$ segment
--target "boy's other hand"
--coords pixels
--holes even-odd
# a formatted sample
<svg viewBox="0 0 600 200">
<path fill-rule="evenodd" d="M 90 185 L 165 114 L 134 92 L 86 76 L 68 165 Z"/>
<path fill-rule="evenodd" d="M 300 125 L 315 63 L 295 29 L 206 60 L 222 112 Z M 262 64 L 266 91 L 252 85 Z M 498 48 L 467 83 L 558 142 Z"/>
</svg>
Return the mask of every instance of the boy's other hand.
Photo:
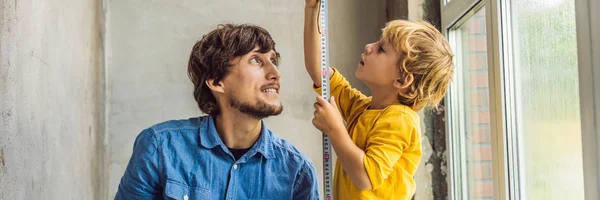
<svg viewBox="0 0 600 200">
<path fill-rule="evenodd" d="M 305 0 L 305 7 L 308 8 L 314 8 L 319 4 L 320 0 Z"/>
<path fill-rule="evenodd" d="M 328 134 L 335 132 L 340 131 L 340 129 L 345 129 L 342 117 L 336 105 L 334 97 L 330 97 L 330 102 L 327 102 L 322 96 L 317 96 L 317 101 L 314 105 L 315 108 L 314 117 L 312 121 L 313 124 L 316 128 L 325 133 Z"/>
</svg>

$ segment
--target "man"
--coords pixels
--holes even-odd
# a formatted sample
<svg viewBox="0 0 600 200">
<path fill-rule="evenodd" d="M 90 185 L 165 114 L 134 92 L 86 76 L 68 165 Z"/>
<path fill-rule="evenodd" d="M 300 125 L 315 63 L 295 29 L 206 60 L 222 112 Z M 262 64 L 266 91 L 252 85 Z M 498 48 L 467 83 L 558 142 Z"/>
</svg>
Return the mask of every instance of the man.
<svg viewBox="0 0 600 200">
<path fill-rule="evenodd" d="M 189 59 L 188 74 L 194 85 L 194 97 L 201 111 L 209 115 L 196 118 L 168 121 L 153 126 L 141 132 L 135 140 L 133 153 L 121 182 L 115 199 L 296 199 L 319 199 L 318 182 L 314 166 L 308 158 L 290 143 L 278 137 L 264 126 L 263 118 L 280 114 L 283 108 L 279 98 L 280 82 L 280 74 L 277 67 L 279 55 L 275 49 L 275 44 L 268 32 L 262 28 L 250 25 L 235 25 L 227 24 L 220 26 L 205 36 L 194 45 Z"/>
</svg>

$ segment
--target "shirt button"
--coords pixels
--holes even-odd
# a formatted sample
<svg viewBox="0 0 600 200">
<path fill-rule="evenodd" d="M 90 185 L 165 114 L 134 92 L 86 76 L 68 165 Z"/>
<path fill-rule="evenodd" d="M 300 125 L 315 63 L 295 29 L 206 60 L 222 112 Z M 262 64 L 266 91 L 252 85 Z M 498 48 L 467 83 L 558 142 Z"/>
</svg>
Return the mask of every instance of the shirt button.
<svg viewBox="0 0 600 200">
<path fill-rule="evenodd" d="M 235 169 L 237 169 L 238 165 L 237 167 L 237 164 L 234 164 L 233 167 Z"/>
<path fill-rule="evenodd" d="M 186 200 L 188 200 L 188 196 L 186 195 L 184 195 L 183 199 Z"/>
</svg>

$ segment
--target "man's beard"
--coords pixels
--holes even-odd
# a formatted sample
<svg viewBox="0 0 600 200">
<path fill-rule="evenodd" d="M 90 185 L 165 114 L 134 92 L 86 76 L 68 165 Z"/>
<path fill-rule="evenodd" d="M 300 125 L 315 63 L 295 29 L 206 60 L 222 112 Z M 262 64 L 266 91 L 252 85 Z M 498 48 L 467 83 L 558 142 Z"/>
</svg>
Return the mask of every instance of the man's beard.
<svg viewBox="0 0 600 200">
<path fill-rule="evenodd" d="M 250 116 L 254 117 L 258 119 L 262 119 L 271 116 L 279 115 L 283 110 L 283 105 L 276 106 L 272 105 L 268 105 L 267 103 L 262 100 L 258 100 L 258 103 L 252 104 L 246 101 L 246 102 L 241 101 L 230 94 L 229 99 L 231 103 L 231 108 L 237 108 L 241 112 Z"/>
</svg>

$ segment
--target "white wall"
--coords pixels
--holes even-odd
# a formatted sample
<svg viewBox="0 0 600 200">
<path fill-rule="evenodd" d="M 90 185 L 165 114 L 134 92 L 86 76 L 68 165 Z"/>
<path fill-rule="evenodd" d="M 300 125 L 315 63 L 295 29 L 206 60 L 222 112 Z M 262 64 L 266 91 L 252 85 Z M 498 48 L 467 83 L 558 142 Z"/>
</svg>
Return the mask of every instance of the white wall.
<svg viewBox="0 0 600 200">
<path fill-rule="evenodd" d="M 187 61 L 190 50 L 195 41 L 221 23 L 229 22 L 238 23 L 250 23 L 261 26 L 269 31 L 277 43 L 276 47 L 282 56 L 282 64 L 280 68 L 282 75 L 282 101 L 285 111 L 280 115 L 266 119 L 267 126 L 280 136 L 292 142 L 312 159 L 321 178 L 322 173 L 321 150 L 321 134 L 311 124 L 314 99 L 317 94 L 312 91 L 311 82 L 304 69 L 302 44 L 304 12 L 304 0 L 258 0 L 248 1 L 232 0 L 206 1 L 183 0 L 161 1 L 130 0 L 128 1 L 108 1 L 107 28 L 107 37 L 108 45 L 106 53 L 108 83 L 108 131 L 110 139 L 110 197 L 113 198 L 132 151 L 134 138 L 141 130 L 161 121 L 172 119 L 181 119 L 201 115 L 192 97 L 192 85 L 186 74 Z M 365 44 L 378 39 L 385 20 L 385 1 L 344 0 L 331 0 L 330 5 L 331 64 L 339 68 L 353 84 L 364 91 L 365 87 L 354 78 L 354 72 Z"/>
<path fill-rule="evenodd" d="M 17 0 L 13 1 L 0 1 L 0 199 L 100 199 L 105 185 L 102 173 L 103 167 L 101 144 L 103 139 L 101 119 L 104 109 L 100 101 L 102 97 L 101 32 L 101 6 L 99 0 L 80 0 L 74 1 L 60 0 L 48 1 Z"/>
</svg>

